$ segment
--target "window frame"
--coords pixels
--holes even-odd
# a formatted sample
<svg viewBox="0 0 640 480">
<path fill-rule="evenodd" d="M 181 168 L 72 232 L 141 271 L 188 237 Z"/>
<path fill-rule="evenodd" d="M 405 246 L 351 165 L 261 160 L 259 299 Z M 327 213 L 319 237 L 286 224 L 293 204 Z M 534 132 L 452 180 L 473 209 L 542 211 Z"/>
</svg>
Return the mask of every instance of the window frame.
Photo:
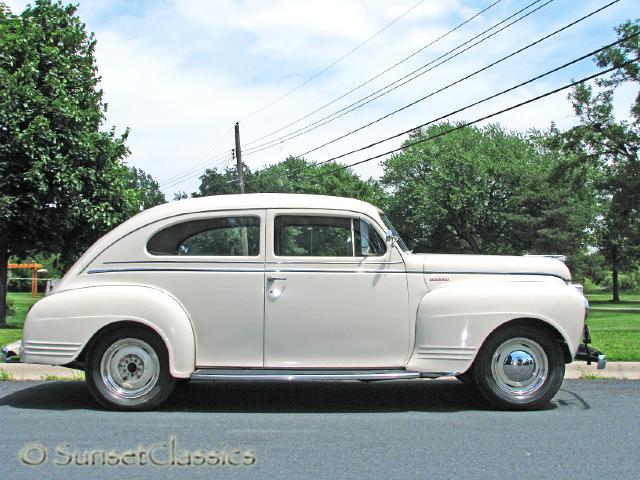
<svg viewBox="0 0 640 480">
<path fill-rule="evenodd" d="M 313 263 L 331 260 L 339 260 L 349 263 L 354 261 L 359 262 L 368 259 L 382 261 L 387 257 L 390 251 L 383 235 L 381 234 L 379 225 L 374 220 L 359 212 L 355 212 L 338 210 L 305 210 L 270 209 L 271 213 L 269 223 L 269 244 L 270 242 L 269 254 L 273 259 L 307 263 Z M 316 217 L 339 218 L 346 218 L 350 220 L 350 225 L 352 244 L 352 256 L 329 256 L 307 255 L 278 255 L 275 250 L 276 246 L 276 219 L 281 216 L 294 217 Z M 355 255 L 355 225 L 354 221 L 365 221 L 369 226 L 378 236 L 381 239 L 384 250 L 380 255 Z"/>
<path fill-rule="evenodd" d="M 266 215 L 266 210 L 260 209 L 254 209 L 250 210 L 232 210 L 200 212 L 193 214 L 178 215 L 174 217 L 169 217 L 153 224 L 154 228 L 145 236 L 144 245 L 144 254 L 150 259 L 160 262 L 164 261 L 203 262 L 218 261 L 237 263 L 247 261 L 253 262 L 258 261 L 263 262 L 266 250 L 265 245 L 266 237 L 265 233 L 267 220 Z M 151 253 L 148 249 L 149 243 L 154 236 L 166 229 L 185 223 L 195 221 L 210 220 L 230 217 L 251 217 L 258 220 L 258 228 L 259 236 L 258 253 L 254 255 L 184 255 L 173 254 L 161 255 Z M 192 237 L 186 237 L 183 241 Z"/>
</svg>

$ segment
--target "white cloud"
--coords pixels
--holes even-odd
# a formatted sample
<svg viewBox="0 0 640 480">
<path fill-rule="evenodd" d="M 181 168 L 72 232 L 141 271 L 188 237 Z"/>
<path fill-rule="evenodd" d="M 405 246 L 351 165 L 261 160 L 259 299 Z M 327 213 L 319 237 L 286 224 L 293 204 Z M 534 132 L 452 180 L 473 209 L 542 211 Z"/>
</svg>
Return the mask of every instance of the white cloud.
<svg viewBox="0 0 640 480">
<path fill-rule="evenodd" d="M 161 181 L 234 147 L 232 135 L 211 151 L 215 143 L 236 121 L 281 96 L 330 64 L 415 4 L 417 0 L 322 0 L 168 0 L 163 2 L 82 0 L 78 13 L 98 40 L 96 54 L 109 111 L 106 126 L 131 127 L 129 163 L 144 169 Z M 250 141 L 290 122 L 333 99 L 401 59 L 491 3 L 462 0 L 436 2 L 427 0 L 383 33 L 318 78 L 271 107 L 241 123 L 243 142 Z M 615 39 L 612 27 L 635 15 L 632 2 L 621 2 L 610 9 L 504 63 L 380 123 L 309 155 L 309 159 L 322 160 L 417 125 L 544 71 Z M 557 0 L 525 20 L 417 80 L 324 127 L 275 148 L 245 157 L 251 168 L 278 161 L 286 154 L 298 154 L 355 128 L 443 86 L 602 5 L 601 1 L 576 2 Z M 477 19 L 355 93 L 306 120 L 311 121 L 344 106 L 422 65 L 526 5 L 526 1 L 505 0 Z M 546 128 L 552 120 L 565 127 L 576 122 L 564 92 L 495 119 L 510 129 Z M 453 118 L 469 120 L 523 100 L 596 70 L 588 61 Z M 400 146 L 400 139 L 344 159 L 350 162 Z M 376 160 L 356 168 L 359 174 L 378 176 L 381 171 Z M 198 182 L 196 177 L 167 190 L 196 190 Z M 624 90 L 617 111 L 626 113 L 632 93 Z M 12 11 L 20 11 L 26 2 L 9 0 Z"/>
</svg>

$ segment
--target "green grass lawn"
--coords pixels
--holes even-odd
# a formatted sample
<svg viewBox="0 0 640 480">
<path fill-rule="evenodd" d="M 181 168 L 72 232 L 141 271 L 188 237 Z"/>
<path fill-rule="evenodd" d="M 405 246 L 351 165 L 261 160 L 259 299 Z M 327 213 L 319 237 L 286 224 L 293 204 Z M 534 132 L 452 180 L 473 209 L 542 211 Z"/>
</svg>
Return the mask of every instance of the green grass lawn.
<svg viewBox="0 0 640 480">
<path fill-rule="evenodd" d="M 603 311 L 591 311 L 589 318 L 589 325 L 594 347 L 602 350 L 610 361 L 640 361 L 640 312 L 636 313 Z M 13 299 L 15 312 L 8 317 L 9 328 L 0 329 L 0 346 L 22 338 L 22 327 L 28 309 L 37 299 L 31 298 L 31 293 L 9 293 L 9 298 Z M 593 308 L 599 306 L 629 308 L 640 308 L 640 295 L 622 295 L 622 303 L 616 304 L 609 302 L 609 295 L 587 295 Z"/>
<path fill-rule="evenodd" d="M 28 310 L 33 303 L 43 297 L 40 294 L 36 299 L 32 298 L 30 292 L 12 293 L 8 293 L 8 297 L 13 303 L 14 312 L 7 317 L 8 328 L 0 329 L 0 345 L 4 345 L 6 344 L 22 338 L 22 327 Z"/>
<path fill-rule="evenodd" d="M 610 361 L 640 361 L 640 313 L 627 313 L 623 312 L 619 313 L 609 311 L 605 312 L 592 311 L 589 316 L 588 323 L 594 347 L 604 352 Z"/>
<path fill-rule="evenodd" d="M 616 303 L 611 301 L 611 294 L 588 294 L 586 295 L 592 307 L 622 308 L 640 308 L 640 294 L 621 294 L 621 301 Z"/>
</svg>

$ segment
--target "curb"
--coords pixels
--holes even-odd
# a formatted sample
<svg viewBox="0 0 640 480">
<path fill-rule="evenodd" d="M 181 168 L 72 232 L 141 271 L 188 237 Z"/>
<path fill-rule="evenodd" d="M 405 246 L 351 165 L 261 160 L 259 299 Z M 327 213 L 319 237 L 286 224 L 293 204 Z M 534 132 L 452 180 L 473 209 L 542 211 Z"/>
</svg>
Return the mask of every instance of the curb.
<svg viewBox="0 0 640 480">
<path fill-rule="evenodd" d="M 595 363 L 589 366 L 584 362 L 574 362 L 566 366 L 565 375 L 564 379 L 615 379 L 640 380 L 640 362 L 607 362 L 606 368 L 602 370 L 598 370 Z"/>
<path fill-rule="evenodd" d="M 59 366 L 55 366 L 34 364 L 12 363 L 0 363 L 0 371 L 3 371 L 10 375 L 9 380 L 23 381 L 28 380 L 35 381 L 48 380 L 84 380 L 84 372 L 82 371 Z"/>
<path fill-rule="evenodd" d="M 640 380 L 640 362 L 608 362 L 605 370 L 598 370 L 595 364 L 589 366 L 583 362 L 576 362 L 566 365 L 565 379 L 615 379 Z M 10 375 L 9 380 L 25 381 L 26 380 L 36 381 L 47 380 L 84 380 L 84 372 L 63 367 L 32 364 L 12 363 L 0 363 L 0 370 L 5 372 Z"/>
</svg>

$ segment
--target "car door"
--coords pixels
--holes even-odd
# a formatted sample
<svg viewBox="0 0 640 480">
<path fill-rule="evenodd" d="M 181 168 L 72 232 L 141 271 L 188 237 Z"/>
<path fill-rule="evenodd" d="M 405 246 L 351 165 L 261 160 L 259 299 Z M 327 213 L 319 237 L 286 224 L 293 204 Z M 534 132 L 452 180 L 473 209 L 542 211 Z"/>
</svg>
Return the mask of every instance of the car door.
<svg viewBox="0 0 640 480">
<path fill-rule="evenodd" d="M 196 367 L 232 366 L 237 367 L 263 367 L 265 223 L 266 210 L 232 210 L 197 213 L 168 219 L 148 227 L 139 234 L 148 237 L 145 261 L 138 265 L 140 272 L 130 274 L 144 276 L 146 282 L 172 294 L 183 305 L 191 320 L 196 344 Z"/>
<path fill-rule="evenodd" d="M 267 210 L 267 247 L 265 289 L 265 322 L 264 367 L 332 368 L 400 367 L 406 363 L 409 347 L 409 325 L 407 281 L 405 267 L 401 256 L 395 247 L 386 245 L 381 227 L 373 220 L 361 214 L 340 211 L 302 210 Z"/>
</svg>

